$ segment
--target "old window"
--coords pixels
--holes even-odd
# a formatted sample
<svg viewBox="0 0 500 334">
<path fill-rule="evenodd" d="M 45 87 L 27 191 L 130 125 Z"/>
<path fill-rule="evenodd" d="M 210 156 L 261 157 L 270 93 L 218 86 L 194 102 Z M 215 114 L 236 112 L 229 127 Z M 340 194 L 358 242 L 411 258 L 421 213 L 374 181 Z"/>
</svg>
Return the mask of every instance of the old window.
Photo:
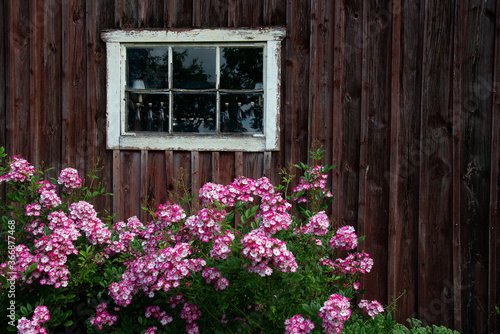
<svg viewBox="0 0 500 334">
<path fill-rule="evenodd" d="M 278 149 L 279 133 L 281 42 L 285 34 L 283 29 L 220 29 L 105 31 L 102 36 L 107 45 L 107 112 L 108 116 L 107 143 L 109 149 L 220 150 L 263 151 Z"/>
</svg>

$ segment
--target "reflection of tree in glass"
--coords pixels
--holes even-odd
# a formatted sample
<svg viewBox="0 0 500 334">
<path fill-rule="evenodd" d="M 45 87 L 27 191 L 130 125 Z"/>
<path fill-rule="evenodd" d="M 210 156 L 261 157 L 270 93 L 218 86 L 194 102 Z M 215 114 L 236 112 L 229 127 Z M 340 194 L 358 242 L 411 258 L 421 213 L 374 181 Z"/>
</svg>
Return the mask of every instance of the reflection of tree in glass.
<svg viewBox="0 0 500 334">
<path fill-rule="evenodd" d="M 129 77 L 129 86 L 132 87 L 134 80 L 144 80 L 146 88 L 167 88 L 168 86 L 167 80 L 168 76 L 168 53 L 166 49 L 155 49 L 133 48 L 128 48 L 127 53 Z M 159 55 L 154 55 L 155 52 Z"/>
<path fill-rule="evenodd" d="M 215 94 L 212 93 L 208 94 L 174 94 L 174 132 L 199 132 L 200 127 L 204 127 L 210 130 L 215 130 Z"/>
<path fill-rule="evenodd" d="M 221 88 L 236 89 L 254 89 L 256 84 L 263 82 L 263 48 L 222 48 L 221 50 L 226 63 L 221 66 Z"/>
<path fill-rule="evenodd" d="M 263 128 L 263 116 L 262 107 L 258 104 L 257 103 L 252 106 L 254 116 L 251 121 L 251 128 L 259 132 L 262 132 Z"/>
<path fill-rule="evenodd" d="M 210 76 L 205 73 L 203 66 L 199 61 L 198 58 L 194 58 L 189 66 L 185 66 L 185 60 L 188 55 L 188 50 L 186 49 L 181 52 L 173 50 L 173 65 L 174 87 L 177 88 L 203 89 L 208 88 L 215 88 L 214 84 L 209 81 Z"/>
</svg>

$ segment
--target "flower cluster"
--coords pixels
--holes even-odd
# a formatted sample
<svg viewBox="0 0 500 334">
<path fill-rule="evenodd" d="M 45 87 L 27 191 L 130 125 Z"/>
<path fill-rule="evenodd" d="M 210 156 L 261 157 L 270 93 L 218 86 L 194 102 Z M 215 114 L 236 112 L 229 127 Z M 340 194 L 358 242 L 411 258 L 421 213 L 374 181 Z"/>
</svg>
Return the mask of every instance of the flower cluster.
<svg viewBox="0 0 500 334">
<path fill-rule="evenodd" d="M 17 330 L 19 334 L 30 334 L 47 333 L 46 329 L 40 326 L 41 323 L 48 321 L 50 318 L 48 307 L 44 306 L 37 306 L 34 311 L 34 313 L 31 321 L 24 317 L 18 320 Z"/>
<path fill-rule="evenodd" d="M 211 268 L 205 268 L 202 273 L 202 277 L 205 278 L 206 285 L 216 281 L 215 285 L 214 287 L 216 291 L 220 290 L 224 290 L 229 285 L 229 281 L 224 277 L 220 277 L 222 276 L 219 270 L 213 267 L 209 267 Z"/>
<path fill-rule="evenodd" d="M 77 229 L 73 220 L 69 219 L 63 211 L 58 211 L 50 213 L 47 218 L 49 221 L 48 228 L 52 230 L 52 234 L 43 236 L 34 242 L 38 252 L 35 259 L 38 264 L 37 271 L 33 273 L 34 278 L 38 276 L 37 272 L 43 273 L 47 273 L 48 277 L 40 279 L 40 284 L 45 285 L 54 285 L 55 288 L 64 287 L 68 286 L 68 277 L 69 271 L 65 266 L 67 260 L 67 256 L 73 254 L 79 254 L 72 241 L 77 240 L 81 235 Z"/>
<path fill-rule="evenodd" d="M 231 197 L 228 189 L 222 185 L 218 184 L 211 183 L 207 183 L 199 190 L 199 196 L 202 200 L 202 205 L 205 206 L 218 202 L 222 204 L 229 204 L 234 205 L 234 201 L 231 201 Z"/>
<path fill-rule="evenodd" d="M 26 206 L 26 211 L 25 215 L 28 216 L 32 216 L 36 217 L 40 216 L 42 207 L 40 204 L 41 203 L 35 203 Z"/>
<path fill-rule="evenodd" d="M 221 212 L 217 210 L 205 208 L 197 212 L 197 215 L 193 215 L 186 219 L 184 225 L 194 238 L 198 238 L 203 241 L 207 242 L 212 239 L 217 235 L 221 233 L 222 221 L 225 216 L 225 212 Z"/>
<path fill-rule="evenodd" d="M 231 251 L 231 242 L 235 239 L 235 235 L 231 232 L 227 230 L 224 235 L 218 235 L 214 237 L 213 249 L 209 252 L 211 257 L 217 260 L 227 259 L 229 254 Z"/>
<path fill-rule="evenodd" d="M 350 254 L 344 259 L 339 258 L 334 261 L 327 259 L 321 259 L 319 263 L 321 265 L 325 265 L 329 266 L 338 272 L 348 275 L 355 275 L 359 273 L 365 274 L 370 272 L 373 266 L 374 261 L 369 256 L 369 254 L 362 252 L 364 253 Z"/>
<path fill-rule="evenodd" d="M 35 172 L 35 168 L 26 160 L 18 156 L 13 156 L 9 165 L 10 170 L 7 174 L 0 176 L 0 184 L 5 181 L 19 182 L 23 182 L 29 179 L 29 177 L 33 176 Z"/>
<path fill-rule="evenodd" d="M 299 313 L 291 318 L 285 320 L 284 324 L 286 325 L 285 330 L 286 330 L 285 334 L 306 334 L 311 332 L 315 327 L 311 320 L 309 319 L 304 319 Z"/>
<path fill-rule="evenodd" d="M 175 309 L 177 305 L 178 305 L 185 302 L 184 298 L 182 294 L 178 294 L 175 296 L 170 297 L 169 301 L 168 302 L 169 306 L 173 309 Z"/>
<path fill-rule="evenodd" d="M 199 329 L 197 323 L 195 322 L 202 314 L 201 310 L 196 306 L 196 305 L 185 302 L 182 310 L 180 314 L 180 318 L 185 319 L 187 323 L 186 328 L 186 332 L 190 334 L 197 334 L 199 333 Z"/>
<path fill-rule="evenodd" d="M 332 294 L 329 298 L 320 309 L 319 313 L 319 317 L 323 319 L 322 325 L 328 334 L 335 333 L 340 333 L 346 320 L 350 317 L 351 314 L 349 298 L 342 296 L 338 294 Z"/>
<path fill-rule="evenodd" d="M 260 210 L 256 217 L 257 220 L 261 218 L 260 227 L 267 235 L 272 235 L 283 229 L 287 230 L 292 221 L 290 214 L 287 212 L 291 207 L 291 205 L 283 199 L 279 193 L 276 193 L 269 179 L 264 177 L 255 181 L 251 179 L 243 178 L 236 179 L 233 183 L 233 186 L 240 185 L 239 191 L 244 194 L 250 194 L 261 198 Z"/>
<path fill-rule="evenodd" d="M 206 284 L 209 284 L 213 282 L 218 280 L 222 276 L 220 272 L 217 268 L 213 267 L 208 267 L 204 269 L 202 273 L 202 277 L 206 279 L 205 280 Z"/>
<path fill-rule="evenodd" d="M 96 312 L 96 316 L 91 318 L 90 321 L 91 324 L 96 326 L 99 330 L 102 330 L 104 325 L 112 326 L 117 320 L 117 316 L 109 314 L 107 310 L 106 309 L 108 305 L 106 303 L 102 303 L 97 306 Z"/>
<path fill-rule="evenodd" d="M 369 316 L 373 318 L 378 314 L 384 312 L 384 308 L 383 307 L 378 301 L 374 300 L 370 302 L 371 301 L 365 300 L 361 300 L 359 304 L 358 303 L 359 308 L 363 309 Z"/>
<path fill-rule="evenodd" d="M 69 208 L 69 218 L 73 219 L 76 222 L 79 229 L 84 232 L 89 242 L 94 245 L 99 244 L 103 244 L 108 243 L 111 233 L 107 227 L 98 217 L 93 205 L 85 201 L 81 201 L 76 203 L 72 203 Z"/>
<path fill-rule="evenodd" d="M 166 326 L 169 323 L 173 321 L 173 319 L 171 316 L 167 315 L 165 311 L 160 311 L 160 307 L 158 306 L 150 306 L 146 308 L 145 317 L 148 318 L 152 316 L 160 322 L 162 326 Z"/>
<path fill-rule="evenodd" d="M 295 229 L 294 234 L 310 234 L 318 236 L 322 236 L 328 233 L 328 229 L 330 223 L 325 211 L 321 211 L 311 217 L 306 225 Z"/>
<path fill-rule="evenodd" d="M 351 250 L 357 247 L 358 243 L 358 238 L 355 232 L 354 227 L 350 226 L 343 226 L 337 230 L 336 234 L 331 238 L 330 243 L 331 248 L 335 249 L 346 250 Z"/>
<path fill-rule="evenodd" d="M 151 327 L 150 327 L 146 330 L 145 330 L 144 334 L 155 334 L 157 329 L 159 329 L 155 326 Z"/>
<path fill-rule="evenodd" d="M 72 168 L 66 168 L 61 171 L 59 176 L 58 179 L 58 183 L 63 185 L 63 190 L 64 190 L 68 193 L 72 193 L 73 189 L 77 189 L 81 187 L 82 181 L 78 175 L 78 171 L 76 169 Z"/>
<path fill-rule="evenodd" d="M 9 251 L 9 257 L 10 261 L 0 264 L 0 270 L 6 277 L 8 272 L 11 279 L 20 279 L 25 282 L 26 276 L 25 272 L 34 261 L 35 263 L 35 256 L 31 255 L 28 247 L 22 244 L 17 244 L 14 249 Z M 9 269 L 7 267 L 10 265 Z"/>
<path fill-rule="evenodd" d="M 136 216 L 133 216 L 128 219 L 126 223 L 122 221 L 115 224 L 112 228 L 118 235 L 118 240 L 112 241 L 104 250 L 102 254 L 103 257 L 108 258 L 113 255 L 117 254 L 124 253 L 136 254 L 136 252 L 130 245 L 131 241 L 140 234 L 144 227 L 144 226 Z"/>
<path fill-rule="evenodd" d="M 132 298 L 139 290 L 143 290 L 150 297 L 154 297 L 154 291 L 162 289 L 167 292 L 172 288 L 177 288 L 180 284 L 180 280 L 189 275 L 190 270 L 194 272 L 200 271 L 207 263 L 201 259 L 183 259 L 191 254 L 188 243 L 180 243 L 173 247 L 168 247 L 160 251 L 142 256 L 128 263 L 126 271 L 122 275 L 122 281 L 118 283 L 114 281 L 108 289 L 111 296 L 118 305 L 125 306 L 131 303 Z"/>
<path fill-rule="evenodd" d="M 159 205 L 158 209 L 155 213 L 155 217 L 159 220 L 156 224 L 153 232 L 157 232 L 165 229 L 171 226 L 172 224 L 180 221 L 186 217 L 186 213 L 179 205 L 175 204 L 171 204 L 168 202 L 163 205 Z"/>
<path fill-rule="evenodd" d="M 306 202 L 309 200 L 313 200 L 313 198 L 308 198 L 300 196 L 306 192 L 312 190 L 317 190 L 325 192 L 326 188 L 326 183 L 328 176 L 326 172 L 326 168 L 318 165 L 306 171 L 306 177 L 301 177 L 298 185 L 293 189 L 293 193 L 295 193 L 294 199 L 299 203 Z M 333 195 L 328 191 L 322 195 L 325 197 L 332 197 Z"/>
<path fill-rule="evenodd" d="M 276 269 L 285 272 L 290 271 L 295 272 L 298 266 L 292 253 L 287 248 L 286 243 L 277 239 L 269 237 L 261 230 L 257 229 L 243 236 L 241 241 L 242 245 L 242 252 L 243 256 L 251 260 L 252 262 L 247 271 L 257 273 L 262 276 L 271 275 L 273 270 L 269 265 L 271 261 Z"/>
</svg>

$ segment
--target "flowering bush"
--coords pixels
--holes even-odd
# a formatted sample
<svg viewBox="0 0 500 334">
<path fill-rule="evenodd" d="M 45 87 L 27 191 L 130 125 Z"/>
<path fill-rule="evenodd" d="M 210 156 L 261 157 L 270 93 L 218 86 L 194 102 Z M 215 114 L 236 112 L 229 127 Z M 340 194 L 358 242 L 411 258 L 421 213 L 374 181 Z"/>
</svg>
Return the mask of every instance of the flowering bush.
<svg viewBox="0 0 500 334">
<path fill-rule="evenodd" d="M 13 290 L 15 298 L 14 307 L 1 316 L 10 317 L 6 329 L 22 332 L 43 333 L 66 327 L 92 333 L 306 333 L 322 329 L 327 333 L 339 333 L 349 317 L 353 311 L 355 294 L 365 292 L 359 289 L 361 277 L 372 269 L 373 261 L 368 254 L 355 252 L 359 240 L 352 226 L 334 228 L 325 212 L 333 196 L 326 186 L 329 167 L 297 165 L 305 174 L 289 195 L 288 188 L 291 178 L 284 177 L 284 184 L 275 188 L 266 177 L 256 180 L 240 177 L 228 185 L 206 184 L 199 191 L 202 207 L 192 212 L 186 212 L 186 206 L 168 202 L 149 212 L 150 218 L 146 222 L 134 217 L 113 224 L 110 217 L 99 218 L 91 202 L 93 197 L 107 194 L 99 187 L 80 179 L 76 170 L 69 168 L 61 171 L 59 178 L 48 181 L 24 159 L 14 157 L 0 169 L 0 183 L 6 184 L 7 198 L 1 207 L 4 236 L 0 248 L 0 303 L 10 306 Z M 359 306 L 372 317 L 382 311 L 380 304 L 363 300 Z M 93 182 L 97 177 L 94 169 L 87 177 Z M 336 257 L 339 252 L 352 252 L 344 258 Z M 312 157 L 319 160 L 321 150 Z M 30 315 L 34 320 L 27 324 Z"/>
</svg>

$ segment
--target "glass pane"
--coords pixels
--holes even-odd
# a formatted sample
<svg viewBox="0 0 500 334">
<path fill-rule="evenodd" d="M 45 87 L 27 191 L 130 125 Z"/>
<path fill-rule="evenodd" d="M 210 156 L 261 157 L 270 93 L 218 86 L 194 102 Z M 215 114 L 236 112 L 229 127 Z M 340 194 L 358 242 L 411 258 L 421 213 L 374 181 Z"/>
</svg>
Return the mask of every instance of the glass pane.
<svg viewBox="0 0 500 334">
<path fill-rule="evenodd" d="M 247 48 L 220 48 L 220 54 L 221 58 L 220 62 L 221 70 L 220 89 L 263 89 L 263 48 Z"/>
<path fill-rule="evenodd" d="M 127 89 L 164 89 L 168 88 L 168 48 L 127 48 Z"/>
<path fill-rule="evenodd" d="M 200 94 L 194 93 L 174 93 L 173 122 L 173 132 L 187 132 L 210 133 L 215 133 L 216 127 L 215 121 L 216 117 L 216 93 L 210 93 Z"/>
<path fill-rule="evenodd" d="M 263 94 L 229 94 L 221 93 L 220 118 L 220 126 L 221 132 L 258 133 L 263 133 Z"/>
<path fill-rule="evenodd" d="M 173 48 L 173 84 L 174 88 L 191 89 L 206 89 L 215 88 L 216 76 L 216 48 Z"/>
<path fill-rule="evenodd" d="M 154 132 L 168 132 L 169 116 L 168 108 L 169 104 L 169 94 L 145 94 L 127 93 L 127 110 L 126 131 L 131 132 L 143 131 Z"/>
</svg>

